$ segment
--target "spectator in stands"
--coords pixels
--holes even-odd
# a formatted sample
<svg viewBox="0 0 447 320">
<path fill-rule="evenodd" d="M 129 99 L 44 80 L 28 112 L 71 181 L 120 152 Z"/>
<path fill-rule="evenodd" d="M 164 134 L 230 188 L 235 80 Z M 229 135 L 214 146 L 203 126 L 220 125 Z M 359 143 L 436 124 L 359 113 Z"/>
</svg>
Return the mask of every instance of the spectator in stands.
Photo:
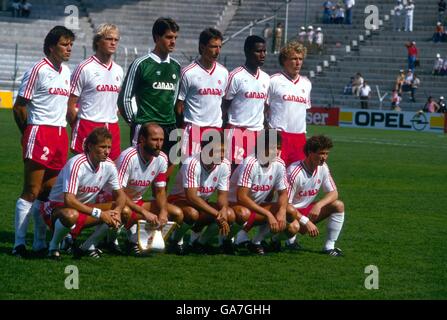
<svg viewBox="0 0 447 320">
<path fill-rule="evenodd" d="M 349 25 L 353 24 L 352 23 L 352 11 L 355 4 L 355 0 L 344 0 L 344 2 L 346 10 L 346 16 L 345 23 Z"/>
<path fill-rule="evenodd" d="M 414 74 L 412 83 L 411 84 L 411 98 L 412 102 L 416 102 L 415 98 L 415 94 L 417 89 L 421 82 L 419 78 L 416 74 Z"/>
<path fill-rule="evenodd" d="M 304 26 L 301 26 L 300 31 L 298 34 L 298 41 L 303 44 L 305 44 L 307 36 L 307 34 L 306 30 Z"/>
<path fill-rule="evenodd" d="M 435 75 L 442 75 L 444 63 L 444 61 L 439 53 L 437 53 L 433 68 L 432 74 Z"/>
<path fill-rule="evenodd" d="M 446 2 L 444 0 L 440 0 L 438 3 L 438 22 L 439 20 L 442 24 L 444 21 L 444 16 L 446 8 Z"/>
<path fill-rule="evenodd" d="M 394 89 L 392 90 L 391 99 L 391 110 L 398 111 L 402 111 L 400 105 L 401 98 L 396 89 Z"/>
<path fill-rule="evenodd" d="M 441 22 L 438 21 L 435 29 L 435 33 L 434 33 L 432 38 L 433 42 L 437 43 L 442 41 L 442 42 L 446 41 L 446 35 L 444 27 Z"/>
<path fill-rule="evenodd" d="M 430 113 L 439 112 L 437 111 L 441 108 L 440 107 L 438 103 L 434 101 L 432 96 L 429 96 L 427 101 L 425 105 L 424 106 L 423 111 L 426 112 Z"/>
<path fill-rule="evenodd" d="M 363 86 L 364 82 L 364 80 L 361 74 L 359 73 L 357 73 L 354 78 L 354 80 L 352 84 L 352 93 L 357 96 L 359 96 L 359 92 L 361 87 Z"/>
<path fill-rule="evenodd" d="M 438 104 L 440 108 L 439 108 L 438 112 L 443 113 L 447 113 L 447 105 L 445 101 L 443 96 L 442 95 L 439 99 Z"/>
<path fill-rule="evenodd" d="M 271 43 L 273 32 L 272 28 L 269 23 L 266 23 L 266 24 L 263 30 L 263 36 L 266 42 L 266 48 L 272 48 L 272 41 Z"/>
<path fill-rule="evenodd" d="M 416 42 L 414 41 L 406 43 L 406 44 L 408 55 L 408 69 L 411 69 L 414 73 L 415 64 L 416 66 L 416 61 L 418 58 L 418 50 L 416 46 Z"/>
<path fill-rule="evenodd" d="M 323 49 L 324 37 L 321 27 L 318 27 L 316 31 L 315 38 L 315 43 L 319 54 L 321 54 Z"/>
<path fill-rule="evenodd" d="M 32 4 L 26 0 L 22 0 L 21 5 L 21 16 L 26 18 L 30 16 L 31 12 L 31 10 Z"/>
<path fill-rule="evenodd" d="M 447 75 L 447 56 L 444 60 L 443 69 L 442 67 L 441 75 Z"/>
<path fill-rule="evenodd" d="M 343 93 L 345 95 L 352 95 L 353 91 L 353 87 L 354 77 L 351 77 L 349 82 L 348 83 L 344 88 Z"/>
<path fill-rule="evenodd" d="M 393 20 L 394 30 L 400 32 L 402 27 L 402 19 L 401 19 L 404 12 L 404 8 L 402 4 L 402 0 L 397 0 L 396 6 L 394 8 L 394 15 Z"/>
<path fill-rule="evenodd" d="M 313 26 L 308 26 L 307 33 L 307 41 L 310 47 L 311 46 L 312 46 L 314 39 L 315 32 L 313 30 Z"/>
<path fill-rule="evenodd" d="M 411 85 L 413 81 L 414 77 L 413 73 L 411 69 L 410 68 L 405 76 L 404 81 L 404 82 L 401 88 L 403 92 L 407 92 L 411 91 Z"/>
<path fill-rule="evenodd" d="M 12 17 L 20 17 L 20 13 L 21 5 L 19 0 L 13 0 L 12 5 L 11 3 L 12 13 Z"/>
<path fill-rule="evenodd" d="M 274 41 L 274 53 L 277 54 L 278 54 L 281 48 L 283 35 L 283 30 L 284 28 L 282 23 L 280 21 L 275 28 Z"/>
<path fill-rule="evenodd" d="M 331 1 L 325 1 L 323 4 L 323 22 L 324 24 L 328 24 L 331 23 L 332 12 L 334 5 Z"/>
<path fill-rule="evenodd" d="M 407 4 L 404 6 L 405 12 L 405 31 L 408 32 L 412 32 L 413 30 L 413 18 L 415 6 L 413 2 L 413 0 L 408 0 Z"/>
<path fill-rule="evenodd" d="M 364 81 L 362 86 L 360 88 L 359 92 L 361 107 L 363 109 L 368 109 L 368 101 L 370 96 L 371 90 L 370 86 L 368 85 L 366 81 Z"/>
<path fill-rule="evenodd" d="M 405 77 L 405 73 L 403 69 L 402 68 L 399 72 L 399 74 L 396 79 L 395 86 L 395 88 L 394 88 L 398 93 L 400 96 L 402 93 L 402 86 L 404 83 Z"/>
<path fill-rule="evenodd" d="M 343 24 L 345 17 L 345 10 L 342 5 L 338 4 L 337 4 L 334 11 L 334 18 L 333 20 L 335 24 Z"/>
</svg>

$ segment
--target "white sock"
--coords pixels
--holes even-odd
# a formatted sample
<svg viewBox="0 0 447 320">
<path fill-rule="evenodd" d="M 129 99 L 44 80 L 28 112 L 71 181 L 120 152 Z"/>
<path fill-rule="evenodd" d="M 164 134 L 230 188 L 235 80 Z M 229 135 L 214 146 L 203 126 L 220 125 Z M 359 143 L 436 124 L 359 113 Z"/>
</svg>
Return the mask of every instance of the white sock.
<svg viewBox="0 0 447 320">
<path fill-rule="evenodd" d="M 26 236 L 30 215 L 31 208 L 33 203 L 23 199 L 19 198 L 16 203 L 15 214 L 15 240 L 14 247 L 17 247 L 19 245 L 25 245 Z"/>
<path fill-rule="evenodd" d="M 343 225 L 344 219 L 344 213 L 333 213 L 335 214 L 331 214 L 328 220 L 327 227 L 327 233 L 326 242 L 324 246 L 324 250 L 329 250 L 334 249 L 335 245 L 335 241 L 336 242 L 338 238 Z"/>
<path fill-rule="evenodd" d="M 201 233 L 201 234 L 198 241 L 200 242 L 198 243 L 204 244 L 208 243 L 212 238 L 214 236 L 218 233 L 218 227 L 216 223 L 211 223 L 213 224 L 208 225 L 205 231 Z"/>
<path fill-rule="evenodd" d="M 46 240 L 46 229 L 47 231 L 46 225 L 40 213 L 40 208 L 43 201 L 37 200 L 35 200 L 31 209 L 32 215 L 33 213 L 34 223 L 34 232 L 33 249 L 34 251 L 38 251 L 47 247 Z"/>
<path fill-rule="evenodd" d="M 294 236 L 286 240 L 286 244 L 293 244 L 296 240 L 296 235 L 294 235 Z"/>
<path fill-rule="evenodd" d="M 103 224 L 96 226 L 96 229 L 87 239 L 80 247 L 80 249 L 84 251 L 91 250 L 95 250 L 95 249 L 97 245 L 107 234 L 109 227 L 107 224 L 103 223 Z"/>
<path fill-rule="evenodd" d="M 270 233 L 270 228 L 269 224 L 262 224 L 264 225 L 259 226 L 257 234 L 255 236 L 252 241 L 255 244 L 259 245 L 264 238 Z"/>
<path fill-rule="evenodd" d="M 184 223 L 181 225 L 172 233 L 171 238 L 172 241 L 177 242 L 178 245 L 182 245 L 183 243 L 183 239 L 184 235 L 191 227 L 192 226 L 186 223 Z"/>
<path fill-rule="evenodd" d="M 54 231 L 53 236 L 51 242 L 50 240 L 49 250 L 59 250 L 60 244 L 60 243 L 69 232 L 71 228 L 65 227 L 58 218 L 55 222 L 54 227 Z"/>
<path fill-rule="evenodd" d="M 241 229 L 237 234 L 235 243 L 238 244 L 248 241 L 250 241 L 250 239 L 247 232 L 243 229 Z"/>
<path fill-rule="evenodd" d="M 201 232 L 195 232 L 192 230 L 191 229 L 190 241 L 189 239 L 189 244 L 192 245 L 192 243 L 200 237 Z"/>
<path fill-rule="evenodd" d="M 138 224 L 133 224 L 127 232 L 129 241 L 134 244 L 138 243 L 137 225 Z"/>
</svg>

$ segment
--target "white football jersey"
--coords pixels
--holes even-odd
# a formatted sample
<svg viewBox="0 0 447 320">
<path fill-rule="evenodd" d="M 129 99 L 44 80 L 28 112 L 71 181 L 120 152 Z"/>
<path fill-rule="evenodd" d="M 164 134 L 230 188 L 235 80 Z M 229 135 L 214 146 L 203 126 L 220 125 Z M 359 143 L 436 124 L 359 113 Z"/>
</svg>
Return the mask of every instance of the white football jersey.
<svg viewBox="0 0 447 320">
<path fill-rule="evenodd" d="M 110 65 L 106 65 L 99 61 L 97 57 L 93 56 L 85 60 L 78 65 L 72 75 L 71 80 L 71 89 L 70 93 L 78 97 L 79 111 L 78 116 L 79 118 L 95 122 L 114 123 L 118 122 L 117 109 L 117 101 L 123 79 L 123 69 L 119 65 L 112 61 Z"/>
<path fill-rule="evenodd" d="M 286 177 L 286 171 L 284 161 L 278 157 L 267 167 L 262 167 L 254 156 L 248 156 L 241 165 L 239 165 L 232 175 L 230 185 L 230 196 L 229 198 L 231 202 L 237 202 L 237 187 L 240 186 L 250 188 L 250 197 L 255 203 L 259 204 L 263 203 L 272 190 L 278 191 L 286 189 L 288 185 Z"/>
<path fill-rule="evenodd" d="M 312 173 L 307 172 L 303 167 L 302 161 L 298 161 L 291 164 L 287 169 L 287 175 L 289 183 L 288 191 L 289 201 L 295 208 L 304 208 L 311 204 L 317 196 L 320 189 L 322 187 L 324 192 L 330 192 L 336 190 L 336 186 L 326 162 L 322 166 L 318 166 L 314 172 Z"/>
<path fill-rule="evenodd" d="M 90 203 L 95 203 L 97 196 L 104 187 L 110 188 L 112 190 L 117 190 L 121 189 L 118 179 L 118 173 L 114 162 L 108 158 L 105 162 L 100 162 L 96 169 L 86 153 L 76 155 L 70 159 L 58 175 L 57 180 L 50 193 L 49 198 L 50 201 L 64 203 L 64 193 L 69 193 L 74 194 L 79 201 L 85 204 Z"/>
<path fill-rule="evenodd" d="M 126 192 L 133 201 L 137 201 L 142 199 L 143 195 L 154 181 L 156 187 L 165 187 L 167 179 L 166 174 L 168 166 L 168 160 L 166 155 L 162 152 L 160 152 L 159 156 L 153 158 L 151 162 L 146 161 L 141 154 L 139 146 L 130 147 L 122 152 L 116 162 L 118 170 L 119 183 L 126 189 Z"/>
<path fill-rule="evenodd" d="M 197 188 L 198 194 L 202 199 L 207 200 L 216 190 L 225 191 L 229 191 L 229 184 L 231 172 L 231 165 L 225 158 L 222 163 L 215 165 L 213 169 L 209 172 L 204 169 L 201 164 L 199 158 L 200 154 L 194 156 L 188 157 L 182 165 L 177 175 L 174 187 L 171 192 L 172 195 L 180 195 L 184 197 L 185 195 L 184 188 Z"/>
<path fill-rule="evenodd" d="M 70 70 L 66 65 L 62 64 L 60 68 L 56 70 L 51 62 L 46 57 L 39 62 L 35 64 L 32 68 L 25 72 L 18 93 L 18 95 L 30 101 L 27 107 L 27 123 L 35 125 L 66 126 L 67 104 L 70 92 Z"/>
<path fill-rule="evenodd" d="M 216 62 L 211 70 L 207 70 L 197 61 L 183 68 L 181 74 L 181 81 L 178 99 L 184 101 L 184 121 L 200 126 L 222 127 L 222 114 L 221 107 L 222 99 L 224 95 L 228 80 L 228 73 L 227 69 Z"/>
<path fill-rule="evenodd" d="M 270 78 L 268 74 L 258 68 L 256 75 L 252 75 L 245 67 L 242 66 L 230 72 L 228 84 L 226 91 L 225 99 L 232 101 L 228 111 L 229 124 L 240 127 L 243 127 L 255 131 L 263 130 L 264 116 L 264 107 L 267 97 L 270 80 Z"/>
<path fill-rule="evenodd" d="M 290 133 L 306 133 L 306 110 L 311 108 L 311 94 L 312 84 L 305 76 L 299 76 L 295 81 L 283 73 L 279 73 L 272 76 L 270 80 L 270 84 L 268 96 L 268 103 L 269 107 L 268 118 L 269 125 L 271 128 Z"/>
</svg>

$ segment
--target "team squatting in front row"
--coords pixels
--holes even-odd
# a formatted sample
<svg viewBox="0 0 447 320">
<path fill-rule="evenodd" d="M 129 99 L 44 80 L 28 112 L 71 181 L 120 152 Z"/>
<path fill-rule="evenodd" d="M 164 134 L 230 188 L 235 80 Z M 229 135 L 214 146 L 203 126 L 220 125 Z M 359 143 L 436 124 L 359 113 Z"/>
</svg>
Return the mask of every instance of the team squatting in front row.
<svg viewBox="0 0 447 320">
<path fill-rule="evenodd" d="M 249 35 L 244 44 L 245 64 L 230 73 L 217 62 L 222 45 L 223 35 L 214 28 L 206 28 L 199 36 L 199 57 L 183 69 L 170 55 L 175 47 L 179 26 L 171 18 L 159 18 L 154 23 L 152 33 L 155 47 L 149 54 L 133 61 L 123 81 L 123 69 L 112 60 L 119 41 L 119 29 L 113 24 L 103 24 L 98 27 L 93 39 L 94 55 L 79 64 L 72 74 L 63 63 L 69 60 L 75 36 L 71 30 L 59 25 L 50 30 L 44 41 L 45 57 L 25 73 L 13 109 L 15 120 L 21 132 L 24 164 L 24 186 L 15 208 L 15 240 L 13 254 L 20 257 L 28 256 L 25 239 L 30 216 L 34 218 L 33 252 L 47 253 L 50 258 L 60 258 L 61 244 L 77 238 L 83 229 L 95 226 L 95 230 L 83 244 L 71 246 L 76 256 L 100 257 L 98 245 L 106 237 L 105 246 L 112 251 L 122 251 L 116 242 L 117 230 L 123 226 L 128 232 L 128 250 L 135 255 L 142 254 L 138 241 L 137 221 L 146 221 L 149 225 L 162 227 L 169 221 L 176 222 L 177 227 L 168 239 L 168 250 L 180 254 L 189 252 L 210 253 L 210 241 L 218 232 L 219 246 L 224 253 L 233 254 L 236 248 L 244 248 L 256 254 L 281 250 L 281 236 L 285 235 L 287 247 L 292 250 L 300 249 L 295 237 L 299 233 L 317 237 L 319 231 L 315 224 L 328 217 L 327 238 L 322 252 L 335 256 L 342 256 L 342 251 L 334 246 L 344 222 L 344 205 L 340 200 L 325 160 L 333 144 L 327 136 L 313 136 L 306 141 L 306 109 L 310 108 L 311 81 L 299 74 L 307 50 L 298 42 L 287 43 L 279 54 L 280 72 L 269 77 L 261 68 L 265 62 L 266 46 L 263 38 Z M 118 110 L 131 128 L 131 147 L 121 152 Z M 175 178 L 173 174 L 177 141 L 181 143 L 181 165 Z M 75 155 L 67 161 L 69 145 L 66 123 L 72 127 L 70 149 Z M 143 201 L 143 194 L 152 186 L 153 201 Z M 167 196 L 167 179 L 175 179 L 175 185 Z M 183 246 L 183 237 L 190 228 L 189 246 Z M 46 241 L 47 226 L 53 233 L 48 249 Z M 321 187 L 327 193 L 320 200 L 314 201 Z M 177 128 L 183 128 L 178 140 L 174 138 Z M 256 226 L 257 232 L 250 240 L 249 231 Z M 133 110 L 132 99 L 136 100 L 137 110 Z M 270 235 L 272 240 L 268 244 L 263 240 Z M 216 203 L 209 200 L 217 192 Z"/>
</svg>

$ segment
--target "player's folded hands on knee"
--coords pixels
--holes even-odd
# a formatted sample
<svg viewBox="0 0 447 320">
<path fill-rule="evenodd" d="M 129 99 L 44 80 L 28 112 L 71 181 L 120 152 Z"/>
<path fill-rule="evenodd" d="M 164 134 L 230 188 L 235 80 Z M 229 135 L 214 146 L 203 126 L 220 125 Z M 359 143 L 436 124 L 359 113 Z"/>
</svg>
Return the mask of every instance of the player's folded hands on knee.
<svg viewBox="0 0 447 320">
<path fill-rule="evenodd" d="M 219 234 L 223 236 L 227 236 L 228 235 L 230 231 L 230 227 L 227 221 L 222 221 L 224 222 L 218 223 L 219 229 Z"/>
<path fill-rule="evenodd" d="M 310 221 L 309 221 L 306 226 L 307 226 L 308 232 L 311 237 L 315 237 L 319 235 L 319 231 L 317 227 Z"/>
</svg>

